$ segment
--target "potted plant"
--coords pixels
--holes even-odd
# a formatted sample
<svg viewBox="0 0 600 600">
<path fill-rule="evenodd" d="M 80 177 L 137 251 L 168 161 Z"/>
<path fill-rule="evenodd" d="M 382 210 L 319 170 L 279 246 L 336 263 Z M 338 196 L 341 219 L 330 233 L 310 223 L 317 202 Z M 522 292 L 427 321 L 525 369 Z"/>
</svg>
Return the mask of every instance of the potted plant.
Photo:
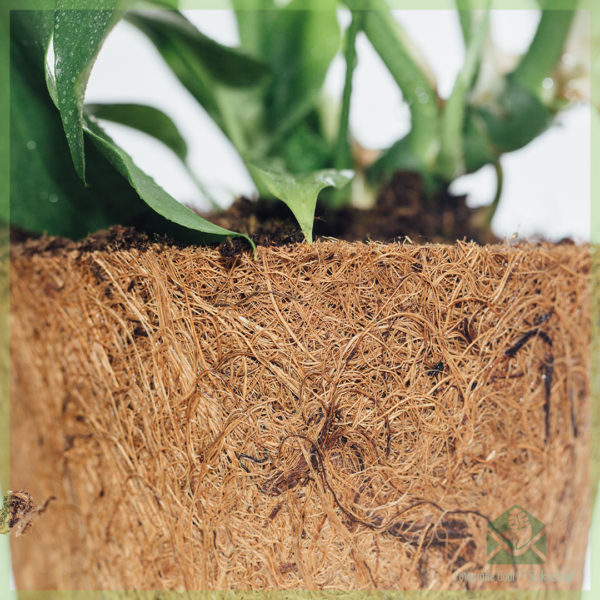
<svg viewBox="0 0 600 600">
<path fill-rule="evenodd" d="M 499 198 L 484 213 L 470 214 L 471 234 L 457 232 L 445 215 L 468 211 L 463 201 L 447 194 L 449 182 L 486 164 L 495 164 L 501 188 L 500 155 L 527 144 L 551 124 L 553 115 L 567 104 L 568 77 L 547 90 L 541 83 L 555 72 L 574 16 L 573 11 L 544 11 L 530 49 L 507 75 L 485 71 L 489 12 L 460 11 L 467 56 L 450 97 L 444 102 L 383 2 L 345 2 L 353 16 L 342 43 L 347 72 L 335 133 L 325 123 L 319 100 L 326 70 L 342 44 L 335 3 L 250 3 L 234 1 L 242 47 L 226 47 L 203 35 L 169 1 L 170 10 L 146 12 L 116 4 L 100 10 L 18 11 L 11 16 L 11 226 L 54 236 L 15 241 L 11 248 L 12 482 L 38 499 L 57 497 L 29 535 L 13 542 L 17 586 L 41 589 L 377 589 L 568 588 L 580 585 L 587 533 L 589 432 L 588 321 L 589 249 L 577 245 L 361 243 L 312 238 L 318 194 L 322 221 L 330 223 L 354 201 L 393 195 L 400 205 L 410 180 L 424 211 L 441 207 L 426 234 L 484 238 Z M 284 202 L 306 242 L 256 247 L 250 222 L 237 228 L 228 215 L 201 216 L 171 198 L 103 131 L 99 119 L 112 120 L 141 130 L 164 142 L 185 161 L 186 144 L 168 117 L 151 106 L 84 104 L 86 82 L 106 34 L 123 17 L 148 36 L 172 70 L 240 152 L 263 199 L 262 213 Z M 353 149 L 348 125 L 357 34 L 364 31 L 411 105 L 412 131 L 371 162 Z M 132 225 L 71 242 L 110 225 Z M 46 68 L 51 41 L 54 68 Z M 219 249 L 200 244 L 217 240 Z"/>
</svg>

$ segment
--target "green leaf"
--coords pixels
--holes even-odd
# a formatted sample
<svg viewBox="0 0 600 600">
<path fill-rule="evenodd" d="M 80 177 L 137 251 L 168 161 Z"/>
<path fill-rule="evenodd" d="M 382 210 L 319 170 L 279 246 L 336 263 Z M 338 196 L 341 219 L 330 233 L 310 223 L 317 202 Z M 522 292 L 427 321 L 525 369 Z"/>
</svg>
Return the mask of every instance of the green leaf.
<svg viewBox="0 0 600 600">
<path fill-rule="evenodd" d="M 138 130 L 159 140 L 169 148 L 185 163 L 188 151 L 187 144 L 174 123 L 167 115 L 158 109 L 147 105 L 110 103 L 112 104 L 85 104 L 85 112 L 98 118 L 121 124 Z"/>
<path fill-rule="evenodd" d="M 499 153 L 490 139 L 485 122 L 477 111 L 468 108 L 466 114 L 463 135 L 463 152 L 466 173 L 471 173 L 476 171 L 487 164 L 492 164 L 499 159 Z"/>
<path fill-rule="evenodd" d="M 535 95 L 515 82 L 509 77 L 502 92 L 489 104 L 479 107 L 474 107 L 473 112 L 485 126 L 488 138 L 498 153 L 516 150 L 526 145 L 550 126 L 553 116 L 551 110 Z"/>
<path fill-rule="evenodd" d="M 85 114 L 117 123 L 133 128 L 155 138 L 160 141 L 173 151 L 181 161 L 184 168 L 202 196 L 217 212 L 221 208 L 219 204 L 207 188 L 191 168 L 187 161 L 188 149 L 186 142 L 174 123 L 165 113 L 151 106 L 135 104 L 85 104 Z"/>
<path fill-rule="evenodd" d="M 51 12 L 13 11 L 11 15 L 11 69 L 10 73 L 11 95 L 10 114 L 11 120 L 10 143 L 11 158 L 10 171 L 10 223 L 29 231 L 80 239 L 91 232 L 118 224 L 144 224 L 146 231 L 166 232 L 180 239 L 199 242 L 213 236 L 236 235 L 211 224 L 178 203 L 133 164 L 131 158 L 114 144 L 97 125 L 87 118 L 83 141 L 87 166 L 88 187 L 84 186 L 74 168 L 59 112 L 49 96 L 45 82 L 45 47 L 50 38 L 51 30 L 45 20 Z"/>
<path fill-rule="evenodd" d="M 13 11 L 11 15 L 10 106 L 10 219 L 12 224 L 25 230 L 74 238 L 83 237 L 89 233 L 118 223 L 128 224 L 149 210 L 111 165 L 91 146 L 87 147 L 89 168 L 88 179 L 90 186 L 85 188 L 74 169 L 59 113 L 50 98 L 45 83 L 45 57 L 53 26 L 53 11 Z"/>
<path fill-rule="evenodd" d="M 184 16 L 175 12 L 164 11 L 148 13 L 129 12 L 125 18 L 144 33 L 156 47 L 165 61 L 180 81 L 203 107 L 241 153 L 247 149 L 248 124 L 254 121 L 260 108 L 252 86 L 257 86 L 265 80 L 268 68 L 261 62 L 241 51 L 221 45 L 200 33 Z"/>
<path fill-rule="evenodd" d="M 106 36 L 122 15 L 117 9 L 123 2 L 119 0 L 99 0 L 96 4 L 98 10 L 74 10 L 67 7 L 73 3 L 66 0 L 56 0 L 56 9 L 54 17 L 54 72 L 58 106 L 75 168 L 80 177 L 85 181 L 85 160 L 83 130 L 83 104 L 85 91 L 92 67 Z"/>
<path fill-rule="evenodd" d="M 307 241 L 311 244 L 315 209 L 318 196 L 321 190 L 327 187 L 342 188 L 354 177 L 354 172 L 349 170 L 340 171 L 332 169 L 322 170 L 307 174 L 297 175 L 271 170 L 267 170 L 249 163 L 251 173 L 271 194 L 285 203 L 290 209 L 298 222 Z"/>
<path fill-rule="evenodd" d="M 305 119 L 287 136 L 283 144 L 272 153 L 278 156 L 281 155 L 284 159 L 288 170 L 293 173 L 306 173 L 324 168 L 331 157 L 331 150 L 330 146 L 309 120 Z"/>
<path fill-rule="evenodd" d="M 251 239 L 244 235 L 221 227 L 211 223 L 177 201 L 156 184 L 154 180 L 137 167 L 129 155 L 114 143 L 108 135 L 91 119 L 86 119 L 84 130 L 96 147 L 130 184 L 144 201 L 157 213 L 166 219 L 184 227 L 212 235 L 221 236 L 235 236 L 244 237 L 255 248 Z"/>
<path fill-rule="evenodd" d="M 501 153 L 519 149 L 527 144 L 549 127 L 552 122 L 553 114 L 558 108 L 554 105 L 545 105 L 543 99 L 542 80 L 551 74 L 563 51 L 566 37 L 570 28 L 574 11 L 556 10 L 544 10 L 535 35 L 529 48 L 514 71 L 505 78 L 501 91 L 494 98 L 482 105 L 475 105 L 468 107 L 464 127 L 464 155 L 467 173 L 473 171 L 485 164 L 496 163 Z"/>
<path fill-rule="evenodd" d="M 283 137 L 314 108 L 321 91 L 329 65 L 340 48 L 341 34 L 336 14 L 337 0 L 293 0 L 283 7 L 270 0 L 233 0 L 242 45 L 270 66 L 272 77 L 263 94 L 265 124 L 274 139 L 279 140 Z"/>
<path fill-rule="evenodd" d="M 165 10 L 146 12 L 133 11 L 127 14 L 127 20 L 138 27 L 152 38 L 153 35 L 163 36 L 173 43 L 181 44 L 210 75 L 216 83 L 231 87 L 242 87 L 253 86 L 265 79 L 269 72 L 267 65 L 253 57 L 242 49 L 222 45 L 199 31 L 184 15 L 176 11 Z"/>
</svg>

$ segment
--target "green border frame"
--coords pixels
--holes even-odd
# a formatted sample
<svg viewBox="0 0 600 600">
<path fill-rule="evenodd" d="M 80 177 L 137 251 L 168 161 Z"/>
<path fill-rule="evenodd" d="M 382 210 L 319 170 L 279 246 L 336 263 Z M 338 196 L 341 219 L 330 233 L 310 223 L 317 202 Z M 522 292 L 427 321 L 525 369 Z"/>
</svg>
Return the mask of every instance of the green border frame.
<svg viewBox="0 0 600 600">
<path fill-rule="evenodd" d="M 31 591 L 11 592 L 9 585 L 10 562 L 8 536 L 0 536 L 0 597 L 10 600 L 34 600 L 50 598 L 58 600 L 122 600 L 135 598 L 140 600 L 237 599 L 291 600 L 297 598 L 357 599 L 367 596 L 374 599 L 398 598 L 439 600 L 458 597 L 496 599 L 547 599 L 568 600 L 579 598 L 592 600 L 600 596 L 600 572 L 591 568 L 591 587 L 590 591 L 547 592 L 539 591 L 427 592 L 418 591 L 396 592 L 321 592 L 295 591 L 243 592 L 189 592 Z M 15 9 L 54 9 L 54 0 L 0 0 L 0 200 L 0 290 L 0 490 L 8 490 L 9 472 L 9 341 L 8 305 L 9 273 L 7 214 L 5 215 L 9 193 L 9 11 Z M 598 269 L 592 268 L 591 302 L 592 310 L 591 322 L 592 344 L 591 369 L 591 413 L 592 429 L 591 494 L 594 510 L 591 534 L 591 564 L 600 565 L 600 497 L 598 485 L 600 477 L 600 275 L 600 259 Z M 594 256 L 600 250 L 600 171 L 591 169 L 590 203 L 591 251 Z M 594 0 L 544 0 L 545 9 L 558 9 L 577 8 L 590 11 L 592 37 L 600 41 L 600 3 Z M 455 0 L 387 0 L 391 8 L 417 10 L 456 9 Z M 591 95 L 593 104 L 600 110 L 600 46 L 591 49 Z M 600 111 L 591 118 L 591 165 L 600 165 Z M 229 0 L 180 0 L 180 9 L 229 9 Z M 492 5 L 494 9 L 532 9 L 533 0 L 495 0 Z M 99 0 L 70 0 L 69 5 L 73 8 L 98 8 Z M 473 0 L 473 5 L 483 7 L 486 0 Z"/>
</svg>

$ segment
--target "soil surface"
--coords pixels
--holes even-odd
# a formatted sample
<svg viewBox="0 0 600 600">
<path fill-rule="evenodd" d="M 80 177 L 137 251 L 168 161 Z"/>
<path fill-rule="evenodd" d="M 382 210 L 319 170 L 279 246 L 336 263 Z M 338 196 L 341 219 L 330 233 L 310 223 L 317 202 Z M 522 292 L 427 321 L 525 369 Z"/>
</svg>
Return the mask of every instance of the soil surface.
<svg viewBox="0 0 600 600">
<path fill-rule="evenodd" d="M 432 198 L 426 198 L 420 174 L 402 172 L 397 174 L 379 196 L 375 206 L 368 210 L 346 207 L 334 212 L 330 211 L 322 204 L 317 205 L 313 238 L 331 237 L 348 241 L 378 241 L 389 242 L 407 237 L 417 243 L 431 242 L 452 243 L 458 239 L 471 240 L 480 243 L 491 243 L 499 241 L 490 231 L 476 224 L 476 211 L 466 205 L 466 196 L 455 196 L 446 191 Z M 242 196 L 225 211 L 202 215 L 207 219 L 223 227 L 246 234 L 258 245 L 279 246 L 301 242 L 304 238 L 291 212 L 283 202 L 260 200 L 254 201 Z M 83 252 L 106 249 L 123 250 L 134 248 L 145 250 L 153 241 L 171 245 L 187 245 L 162 235 L 149 234 L 134 227 L 114 226 L 110 230 L 97 232 L 82 240 L 74 241 L 64 238 L 34 235 L 11 229 L 11 242 L 18 245 L 21 254 L 54 253 L 72 250 Z M 244 238 L 232 238 L 220 243 L 219 249 L 224 258 L 230 258 L 251 248 Z"/>
<path fill-rule="evenodd" d="M 76 241 L 61 237 L 53 237 L 25 232 L 17 228 L 11 227 L 10 236 L 11 246 L 14 251 L 18 246 L 18 254 L 26 256 L 39 253 L 57 254 L 74 250 L 81 252 L 89 252 L 99 250 L 126 250 L 134 248 L 146 250 L 153 241 L 165 241 L 173 245 L 177 242 L 156 236 L 152 236 L 133 227 L 117 226 L 112 227 L 108 230 L 103 230 Z"/>
<path fill-rule="evenodd" d="M 426 198 L 421 177 L 417 173 L 399 172 L 379 196 L 375 206 L 369 210 L 347 207 L 329 213 L 324 205 L 317 204 L 314 238 L 331 237 L 348 241 L 378 241 L 389 242 L 399 238 L 409 237 L 413 242 L 453 242 L 460 238 L 481 243 L 488 243 L 498 241 L 489 231 L 475 224 L 476 211 L 466 205 L 466 196 L 457 196 L 444 192 L 433 198 Z M 255 202 L 242 196 L 229 208 L 221 213 L 205 216 L 218 225 L 248 234 L 259 245 L 280 245 L 302 241 L 303 236 L 290 211 L 284 203 L 261 200 Z M 237 243 L 232 241 L 231 248 Z M 238 243 L 246 243 L 239 239 Z"/>
</svg>

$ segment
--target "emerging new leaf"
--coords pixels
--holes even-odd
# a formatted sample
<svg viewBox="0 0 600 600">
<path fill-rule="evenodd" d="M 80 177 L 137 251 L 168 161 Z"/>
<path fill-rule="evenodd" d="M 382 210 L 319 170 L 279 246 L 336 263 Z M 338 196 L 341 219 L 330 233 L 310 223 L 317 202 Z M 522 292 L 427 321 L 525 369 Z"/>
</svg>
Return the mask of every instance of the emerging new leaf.
<svg viewBox="0 0 600 600">
<path fill-rule="evenodd" d="M 284 172 L 269 170 L 250 164 L 249 168 L 254 178 L 274 196 L 282 201 L 289 207 L 299 224 L 307 242 L 311 244 L 315 209 L 318 196 L 321 190 L 327 187 L 342 188 L 354 177 L 354 172 L 350 170 L 337 170 L 331 169 L 321 170 L 306 174 L 294 175 Z"/>
</svg>

